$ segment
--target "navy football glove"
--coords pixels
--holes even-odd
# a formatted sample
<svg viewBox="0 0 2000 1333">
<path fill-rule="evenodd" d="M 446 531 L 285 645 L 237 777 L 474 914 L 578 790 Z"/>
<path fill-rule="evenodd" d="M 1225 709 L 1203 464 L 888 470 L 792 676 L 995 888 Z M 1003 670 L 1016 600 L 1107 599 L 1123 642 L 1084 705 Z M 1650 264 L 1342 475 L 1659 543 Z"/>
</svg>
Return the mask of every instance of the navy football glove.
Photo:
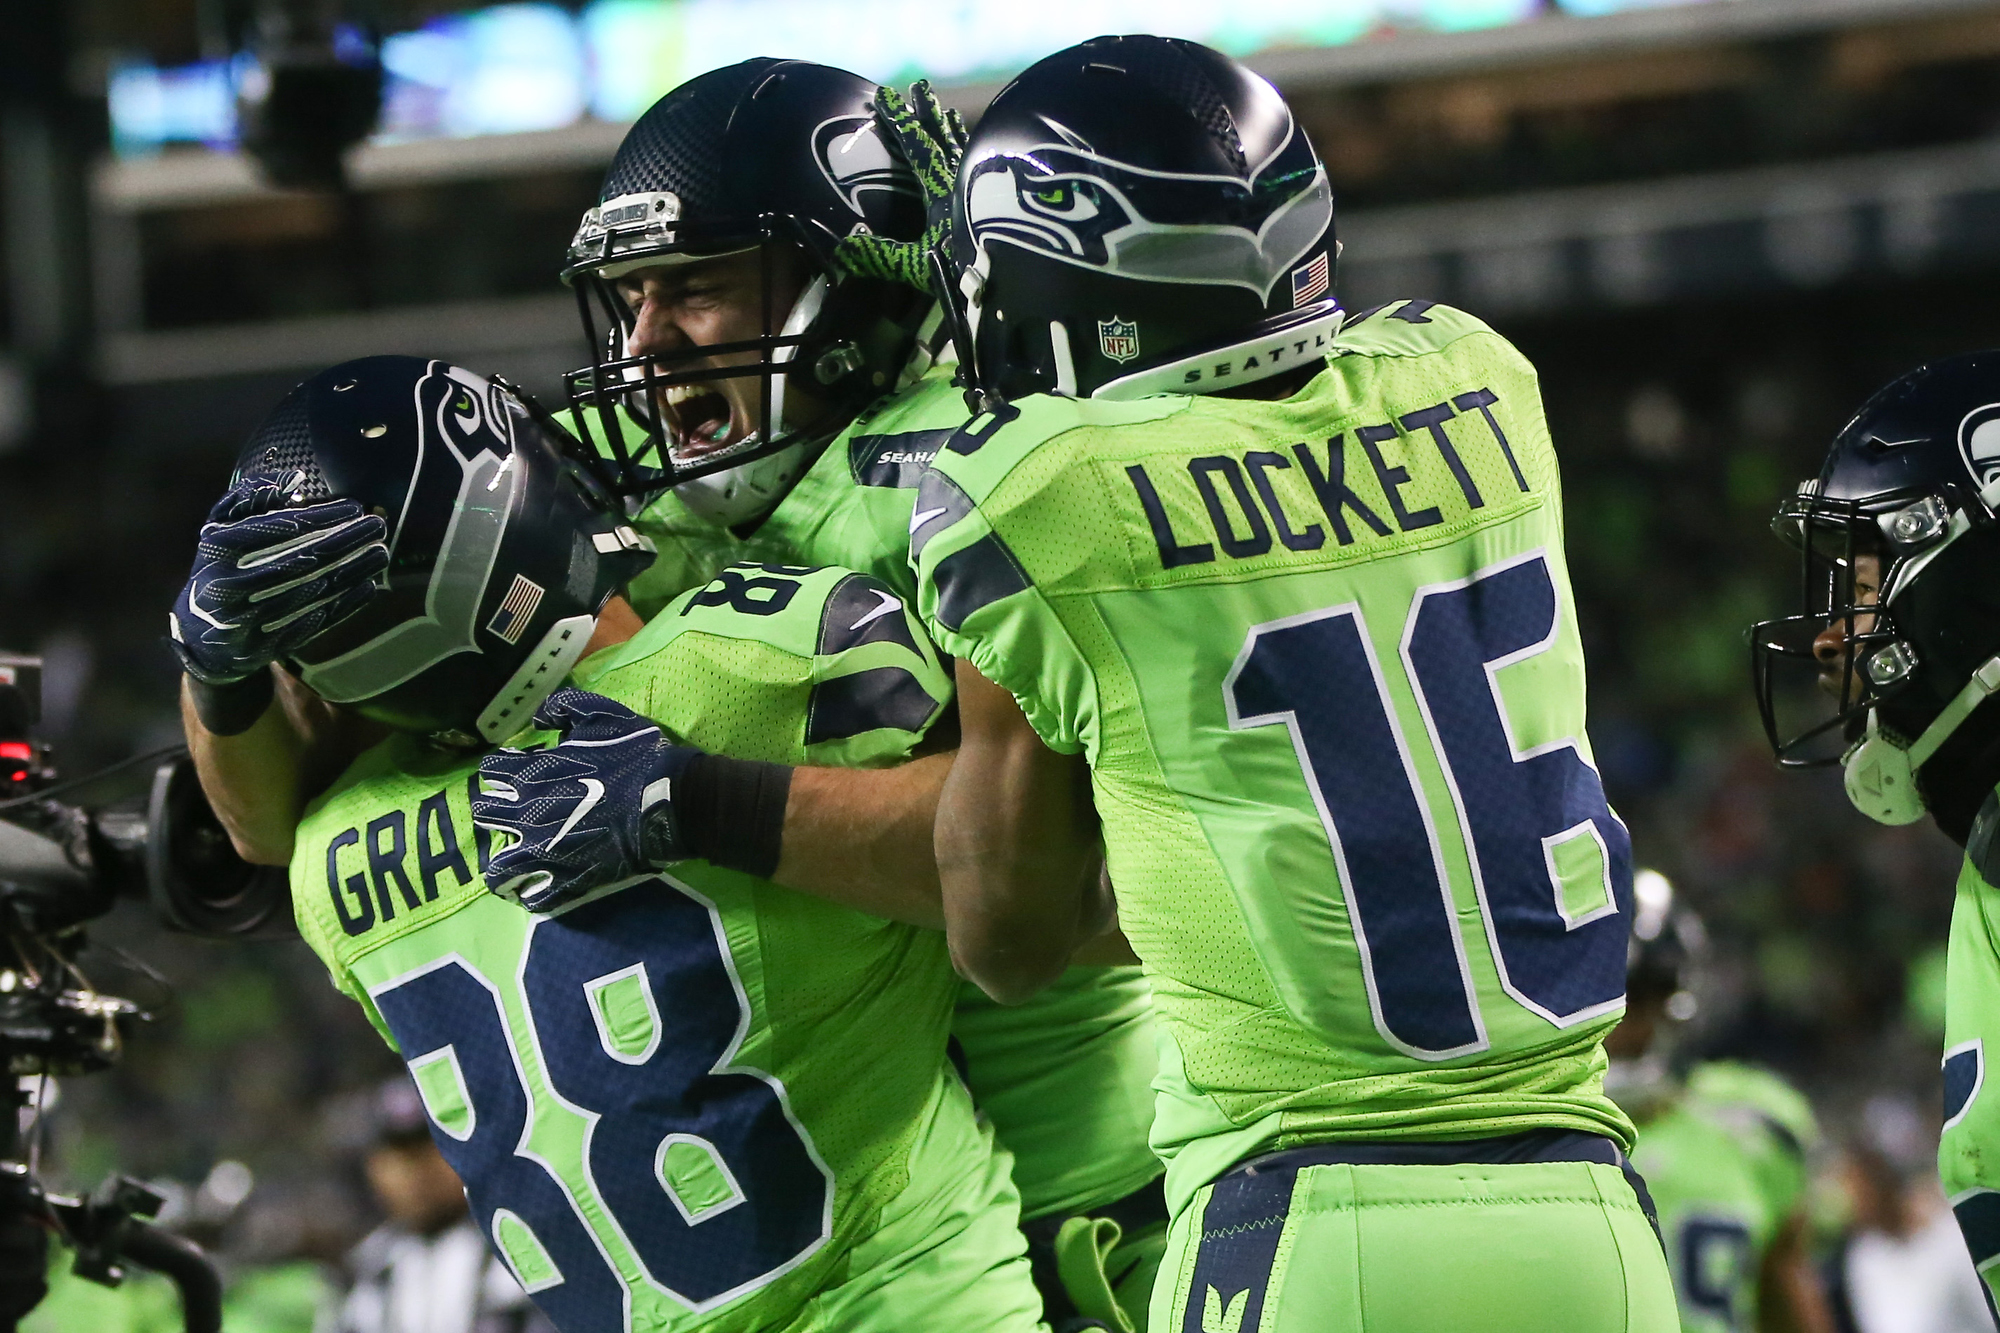
<svg viewBox="0 0 2000 1333">
<path fill-rule="evenodd" d="M 612 699 L 566 686 L 551 694 L 534 716 L 535 727 L 564 733 L 558 745 L 538 750 L 498 749 L 480 761 L 480 791 L 470 799 L 474 823 L 515 840 L 491 856 L 485 874 L 489 890 L 535 912 L 547 911 L 610 884 L 689 857 L 673 805 L 675 783 L 701 751 L 668 742 L 657 725 Z"/>
<path fill-rule="evenodd" d="M 213 508 L 201 531 L 195 563 L 170 616 L 170 639 L 187 675 L 205 685 L 227 685 L 253 676 L 360 607 L 377 590 L 372 580 L 387 567 L 386 522 L 348 499 L 300 506 L 289 495 L 302 478 L 300 473 L 247 472 Z"/>
</svg>

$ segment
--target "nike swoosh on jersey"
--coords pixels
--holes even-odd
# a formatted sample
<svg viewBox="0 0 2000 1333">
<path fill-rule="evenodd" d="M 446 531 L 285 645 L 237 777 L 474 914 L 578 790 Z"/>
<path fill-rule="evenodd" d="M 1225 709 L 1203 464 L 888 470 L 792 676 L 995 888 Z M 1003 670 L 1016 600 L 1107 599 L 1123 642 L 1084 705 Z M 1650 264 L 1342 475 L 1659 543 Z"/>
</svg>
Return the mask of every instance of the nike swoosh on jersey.
<svg viewBox="0 0 2000 1333">
<path fill-rule="evenodd" d="M 870 589 L 880 600 L 879 605 L 848 626 L 850 631 L 857 630 L 895 611 L 902 609 L 903 604 L 898 598 L 884 590 L 878 589 Z"/>
<path fill-rule="evenodd" d="M 913 513 L 909 530 L 913 534 L 924 525 L 947 512 L 947 508 L 942 506 L 926 510 L 920 510 Z"/>
<path fill-rule="evenodd" d="M 599 780 L 581 777 L 580 781 L 586 789 L 585 797 L 567 818 L 548 846 L 553 849 L 601 800 L 605 791 L 604 784 Z"/>
</svg>

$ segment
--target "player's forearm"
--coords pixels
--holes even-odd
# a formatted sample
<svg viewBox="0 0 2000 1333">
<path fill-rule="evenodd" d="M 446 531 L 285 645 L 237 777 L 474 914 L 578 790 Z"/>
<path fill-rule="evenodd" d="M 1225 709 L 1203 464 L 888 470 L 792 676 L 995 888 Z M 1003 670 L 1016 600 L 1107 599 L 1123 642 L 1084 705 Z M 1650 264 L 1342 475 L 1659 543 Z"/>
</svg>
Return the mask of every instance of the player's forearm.
<svg viewBox="0 0 2000 1333">
<path fill-rule="evenodd" d="M 938 808 L 936 847 L 948 936 L 956 968 L 1001 1003 L 1021 1003 L 1055 980 L 1069 964 L 1079 945 L 1102 932 L 1111 911 L 1101 874 L 1095 816 L 1089 804 L 1087 773 L 1073 757 L 1054 754 L 1018 730 L 999 736 L 971 731 L 944 785 Z"/>
<path fill-rule="evenodd" d="M 952 762 L 949 754 L 928 757 L 888 770 L 858 770 L 804 767 L 793 771 L 775 882 L 878 916 L 935 929 L 945 926 L 932 833 L 940 790 Z"/>
<path fill-rule="evenodd" d="M 1806 1241 L 1807 1220 L 1802 1210 L 1787 1220 L 1764 1254 L 1760 1272 L 1758 1326 L 1761 1333 L 1833 1333 L 1835 1323 L 1823 1288 L 1813 1268 Z"/>
<path fill-rule="evenodd" d="M 1100 908 L 1105 914 L 1105 920 L 1099 932 L 1082 943 L 1071 957 L 1070 964 L 1077 966 L 1126 966 L 1139 964 L 1141 961 L 1124 933 L 1118 915 L 1114 889 L 1100 847 L 1098 862 L 1098 895 Z"/>
<path fill-rule="evenodd" d="M 185 680 L 181 696 L 184 730 L 203 790 L 239 855 L 255 864 L 284 865 L 290 861 L 296 827 L 306 805 L 370 740 L 370 729 L 311 696 L 284 673 L 278 672 L 276 699 L 246 731 L 218 736 L 203 725 Z"/>
<path fill-rule="evenodd" d="M 1096 877 L 1084 857 L 1070 854 L 1053 839 L 1036 843 L 1037 834 L 1028 830 L 979 832 L 966 807 L 979 796 L 963 785 L 955 802 L 949 789 L 940 810 L 938 850 L 946 926 L 955 968 L 1002 1004 L 1022 1003 L 1056 980 L 1069 965 L 1080 944 L 1098 935 L 1103 914 L 1094 901 Z"/>
</svg>

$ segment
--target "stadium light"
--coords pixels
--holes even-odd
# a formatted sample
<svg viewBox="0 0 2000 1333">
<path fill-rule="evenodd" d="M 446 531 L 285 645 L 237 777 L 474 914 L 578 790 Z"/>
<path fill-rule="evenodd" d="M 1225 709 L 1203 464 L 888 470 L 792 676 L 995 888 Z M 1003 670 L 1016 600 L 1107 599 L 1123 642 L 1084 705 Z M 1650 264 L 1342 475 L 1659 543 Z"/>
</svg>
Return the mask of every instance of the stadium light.
<svg viewBox="0 0 2000 1333">
<path fill-rule="evenodd" d="M 697 74 L 757 55 L 797 55 L 900 82 L 922 76 L 946 85 L 996 82 L 1053 50 L 1102 33 L 1143 31 L 1198 40 L 1240 58 L 1271 50 L 1337 47 L 1383 32 L 1410 30 L 1453 32 L 1518 25 L 1547 15 L 1543 0 L 1265 0 L 1229 11 L 1204 0 L 928 0 L 593 0 L 576 13 L 550 3 L 510 3 L 443 17 L 385 39 L 380 52 L 388 83 L 377 141 L 462 137 L 557 128 L 588 116 L 610 122 L 629 122 L 666 91 Z M 213 61 L 172 70 L 129 65 L 114 74 L 110 99 L 115 143 L 122 156 L 148 153 L 171 141 L 226 147 L 235 139 L 233 88 L 243 71 L 236 65 Z M 1557 0 L 1557 13 L 1584 16 L 1703 0 Z"/>
</svg>

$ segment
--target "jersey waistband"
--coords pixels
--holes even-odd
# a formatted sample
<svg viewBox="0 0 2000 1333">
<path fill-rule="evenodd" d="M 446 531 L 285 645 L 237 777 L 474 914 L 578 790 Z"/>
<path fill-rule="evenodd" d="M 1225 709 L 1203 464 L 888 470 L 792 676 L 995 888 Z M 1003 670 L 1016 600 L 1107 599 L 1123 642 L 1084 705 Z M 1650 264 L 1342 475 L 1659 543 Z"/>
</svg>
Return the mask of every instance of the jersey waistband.
<svg viewBox="0 0 2000 1333">
<path fill-rule="evenodd" d="M 1563 1162 L 1592 1162 L 1617 1168 L 1626 1180 L 1657 1237 L 1660 1233 L 1655 1204 L 1643 1179 L 1620 1147 L 1606 1136 L 1571 1130 L 1548 1129 L 1480 1139 L 1426 1142 L 1357 1140 L 1324 1142 L 1263 1154 L 1243 1161 L 1222 1177 L 1292 1175 L 1307 1167 L 1323 1165 L 1506 1165 Z"/>
<path fill-rule="evenodd" d="M 1296 1170 L 1312 1165 L 1423 1165 L 1512 1164 L 1583 1161 L 1625 1168 L 1629 1161 L 1616 1143 L 1604 1136 L 1575 1130 L 1543 1129 L 1496 1137 L 1448 1141 L 1336 1140 L 1262 1154 L 1243 1161 L 1228 1173 L 1254 1175 Z"/>
</svg>

